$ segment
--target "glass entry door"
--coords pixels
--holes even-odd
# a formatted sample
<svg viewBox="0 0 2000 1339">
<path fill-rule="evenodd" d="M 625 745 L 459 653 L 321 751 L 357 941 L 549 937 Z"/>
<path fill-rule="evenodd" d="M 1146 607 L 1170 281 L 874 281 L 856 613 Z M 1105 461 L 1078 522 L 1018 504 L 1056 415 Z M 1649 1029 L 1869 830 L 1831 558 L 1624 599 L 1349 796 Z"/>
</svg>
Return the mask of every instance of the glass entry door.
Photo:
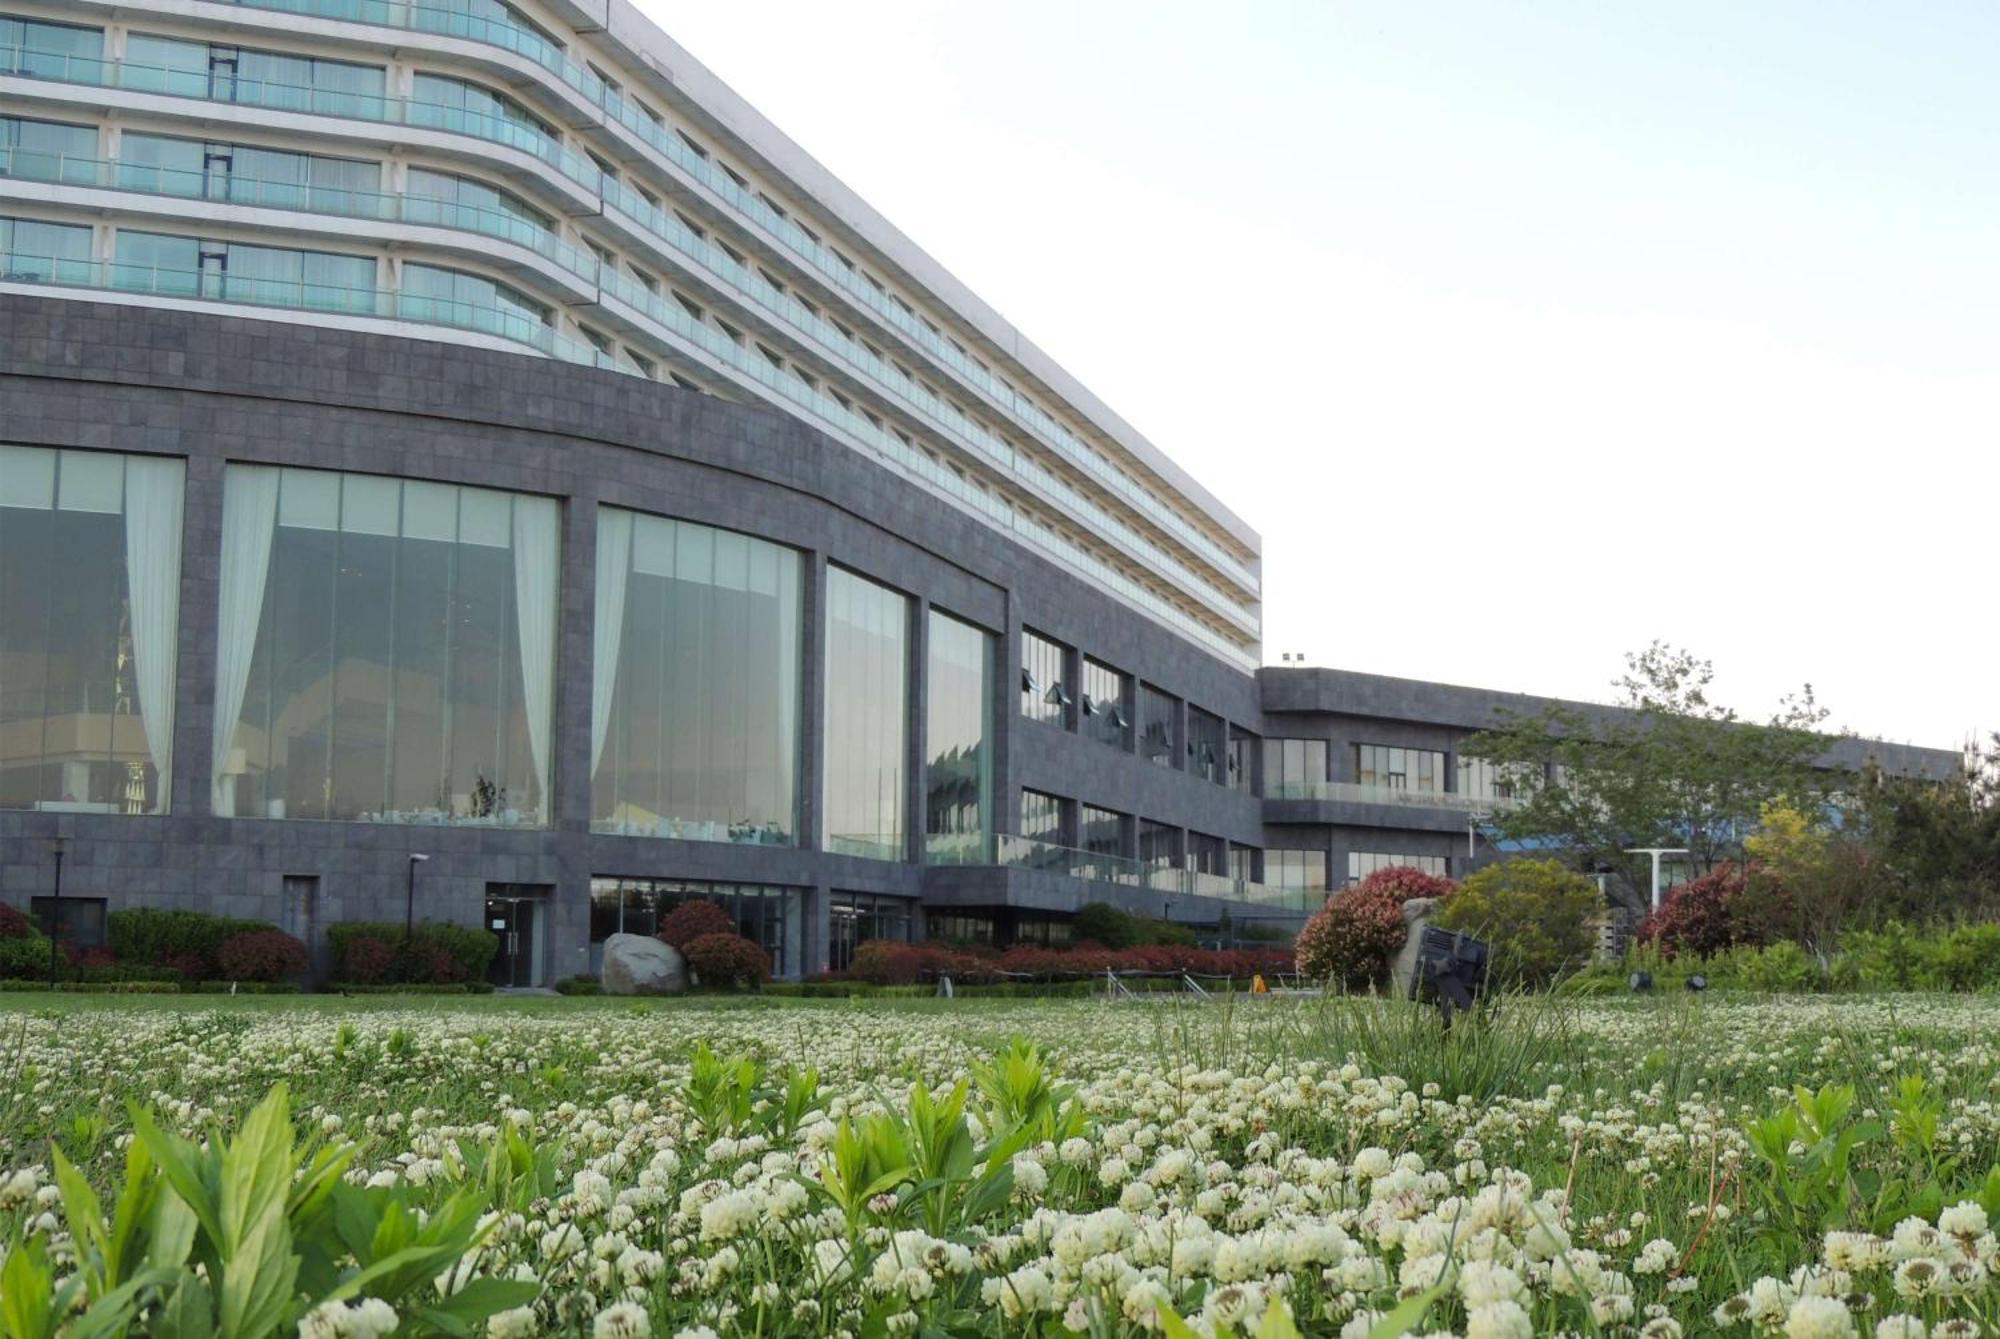
<svg viewBox="0 0 2000 1339">
<path fill-rule="evenodd" d="M 546 888 L 529 885 L 488 884 L 485 925 L 498 941 L 488 978 L 498 988 L 534 987 L 542 984 L 540 953 L 544 918 L 548 898 Z"/>
</svg>

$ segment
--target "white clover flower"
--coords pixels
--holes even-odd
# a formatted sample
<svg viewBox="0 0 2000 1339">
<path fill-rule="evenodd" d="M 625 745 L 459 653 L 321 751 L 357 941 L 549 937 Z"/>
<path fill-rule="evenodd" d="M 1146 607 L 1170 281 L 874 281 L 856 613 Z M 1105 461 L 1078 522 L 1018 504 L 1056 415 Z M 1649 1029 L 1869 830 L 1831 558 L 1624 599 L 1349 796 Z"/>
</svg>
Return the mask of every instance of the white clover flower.
<svg viewBox="0 0 2000 1339">
<path fill-rule="evenodd" d="M 1852 1315 L 1845 1304 L 1837 1298 L 1815 1295 L 1801 1296 L 1791 1307 L 1784 1323 L 1785 1339 L 1853 1339 L 1857 1332 Z"/>
<path fill-rule="evenodd" d="M 1937 1225 L 1940 1232 L 1967 1241 L 1977 1238 L 1986 1232 L 1988 1227 L 1988 1217 L 1984 1208 L 1975 1202 L 1965 1201 L 1944 1209 L 1939 1216 Z"/>
<path fill-rule="evenodd" d="M 1883 1317 L 1875 1326 L 1873 1339 L 1928 1339 L 1928 1332 L 1925 1324 L 1920 1317 L 1899 1313 Z"/>
<path fill-rule="evenodd" d="M 486 1330 L 488 1339 L 528 1339 L 539 1332 L 539 1321 L 533 1306 L 524 1306 L 499 1312 L 488 1318 Z"/>
<path fill-rule="evenodd" d="M 1502 1299 L 1469 1309 L 1464 1339 L 1534 1339 L 1534 1326 L 1528 1313 L 1516 1300 Z"/>
</svg>

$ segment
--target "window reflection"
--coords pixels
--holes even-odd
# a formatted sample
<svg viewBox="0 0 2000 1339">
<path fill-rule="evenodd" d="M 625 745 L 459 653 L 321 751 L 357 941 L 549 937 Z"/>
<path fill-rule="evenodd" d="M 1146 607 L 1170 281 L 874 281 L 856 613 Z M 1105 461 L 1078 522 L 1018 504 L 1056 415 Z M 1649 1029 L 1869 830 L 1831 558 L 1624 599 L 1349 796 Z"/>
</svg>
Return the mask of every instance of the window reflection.
<svg viewBox="0 0 2000 1339">
<path fill-rule="evenodd" d="M 888 860 L 904 859 L 906 758 L 907 754 L 909 601 L 904 595 L 841 568 L 828 568 L 824 693 L 826 849 L 839 853 Z"/>
<path fill-rule="evenodd" d="M 992 638 L 984 630 L 932 609 L 928 619 L 926 733 L 926 825 L 931 853 L 937 854 L 941 839 L 969 855 L 984 850 L 984 836 L 992 830 L 992 751 L 989 736 L 992 708 Z"/>
<path fill-rule="evenodd" d="M 591 881 L 591 970 L 601 971 L 603 943 L 614 933 L 653 935 L 668 912 L 688 901 L 708 901 L 720 905 L 735 921 L 740 934 L 761 946 L 770 955 L 772 975 L 782 977 L 799 976 L 802 937 L 803 889 L 771 885 L 671 879 L 594 877 Z"/>
<path fill-rule="evenodd" d="M 802 558 L 793 550 L 729 531 L 612 508 L 599 508 L 592 730 L 592 830 L 614 834 L 775 845 L 796 840 Z"/>
</svg>

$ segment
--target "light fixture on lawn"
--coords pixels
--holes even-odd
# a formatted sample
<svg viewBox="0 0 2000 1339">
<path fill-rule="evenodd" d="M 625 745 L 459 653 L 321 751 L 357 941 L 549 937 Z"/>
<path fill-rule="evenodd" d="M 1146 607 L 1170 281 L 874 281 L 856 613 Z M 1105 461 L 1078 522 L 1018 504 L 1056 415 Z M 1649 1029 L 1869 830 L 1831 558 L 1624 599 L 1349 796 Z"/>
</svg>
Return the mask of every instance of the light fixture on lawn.
<svg viewBox="0 0 2000 1339">
<path fill-rule="evenodd" d="M 1694 974 L 1687 978 L 1686 989 L 1691 992 L 1704 992 L 1708 987 L 1709 983 L 1704 974 Z"/>
</svg>

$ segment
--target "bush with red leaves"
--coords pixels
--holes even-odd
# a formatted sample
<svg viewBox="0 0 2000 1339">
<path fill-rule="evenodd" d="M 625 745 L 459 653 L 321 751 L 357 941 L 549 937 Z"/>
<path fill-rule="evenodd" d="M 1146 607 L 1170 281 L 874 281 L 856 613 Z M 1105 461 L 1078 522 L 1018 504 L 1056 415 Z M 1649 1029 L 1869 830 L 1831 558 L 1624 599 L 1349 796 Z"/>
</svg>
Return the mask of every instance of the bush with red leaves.
<svg viewBox="0 0 2000 1339">
<path fill-rule="evenodd" d="M 733 935 L 737 933 L 737 924 L 725 908 L 713 901 L 699 900 L 682 903 L 663 916 L 655 935 L 669 945 L 684 952 L 695 939 L 710 935 Z"/>
<path fill-rule="evenodd" d="M 361 936 L 347 942 L 343 956 L 341 976 L 358 984 L 376 985 L 388 983 L 395 961 L 395 949 L 388 941 L 369 936 Z"/>
<path fill-rule="evenodd" d="M 439 944 L 422 939 L 414 939 L 396 948 L 392 970 L 393 979 L 400 983 L 439 985 L 457 984 L 467 979 L 467 972 L 457 957 Z"/>
<path fill-rule="evenodd" d="M 39 935 L 39 929 L 27 915 L 10 904 L 0 902 L 0 939 L 30 938 Z"/>
<path fill-rule="evenodd" d="M 847 974 L 852 979 L 880 985 L 908 985 L 940 975 L 950 975 L 956 980 L 975 980 L 996 977 L 996 960 L 986 960 L 962 949 L 935 943 L 914 943 L 872 939 L 857 946 Z"/>
<path fill-rule="evenodd" d="M 103 968 L 115 966 L 117 962 L 115 953 L 107 947 L 98 947 L 87 949 L 78 949 L 71 945 L 66 945 L 64 951 L 71 966 L 79 968 L 90 969 Z"/>
<path fill-rule="evenodd" d="M 1399 901 L 1388 892 L 1351 889 L 1333 896 L 1307 923 L 1296 938 L 1295 959 L 1298 972 L 1309 980 L 1338 983 L 1349 988 L 1364 988 L 1384 981 L 1391 961 L 1407 940 L 1407 928 Z"/>
<path fill-rule="evenodd" d="M 1447 899 L 1459 886 L 1448 878 L 1432 875 L 1412 866 L 1386 866 L 1373 871 L 1355 884 L 1350 891 L 1387 893 L 1399 904 L 1418 898 Z"/>
<path fill-rule="evenodd" d="M 295 936 L 275 928 L 240 932 L 223 941 L 217 951 L 217 962 L 224 980 L 250 982 L 275 982 L 302 976 L 308 967 L 307 947 Z"/>
<path fill-rule="evenodd" d="M 709 988 L 738 988 L 759 986 L 770 979 L 770 958 L 762 947 L 741 935 L 731 932 L 700 935 L 687 943 L 681 951 L 700 984 Z"/>
<path fill-rule="evenodd" d="M 153 965 L 178 974 L 184 979 L 196 981 L 210 979 L 213 975 L 210 959 L 198 952 L 186 951 L 182 952 L 169 952 L 159 955 Z"/>
<path fill-rule="evenodd" d="M 1786 899 L 1782 889 L 1755 862 L 1747 867 L 1725 862 L 1710 872 L 1671 890 L 1660 909 L 1643 919 L 1635 933 L 1640 943 L 1653 943 L 1664 957 L 1671 959 L 1683 952 L 1705 958 L 1741 945 L 1763 946 L 1772 936 L 1774 905 Z"/>
<path fill-rule="evenodd" d="M 1274 976 L 1291 972 L 1292 956 L 1286 949 L 1214 950 L 1175 945 L 1155 945 L 1113 950 L 1092 944 L 1061 948 L 1019 943 L 994 956 L 934 943 L 918 944 L 876 940 L 858 945 L 846 977 L 879 985 L 910 985 L 948 974 L 958 983 L 976 984 L 1023 976 L 1044 979 L 1073 979 L 1100 975 L 1108 970 L 1123 973 L 1180 973 L 1248 979 L 1255 974 Z"/>
</svg>

